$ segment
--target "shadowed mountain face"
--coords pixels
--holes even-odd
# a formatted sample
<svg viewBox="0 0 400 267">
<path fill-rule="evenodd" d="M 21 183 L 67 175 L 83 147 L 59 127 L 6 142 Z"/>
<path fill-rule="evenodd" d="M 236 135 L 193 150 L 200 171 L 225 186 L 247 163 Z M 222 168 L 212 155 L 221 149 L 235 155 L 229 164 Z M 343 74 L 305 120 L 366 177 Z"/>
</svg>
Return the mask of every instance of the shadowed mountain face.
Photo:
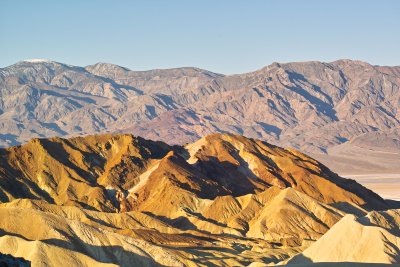
<svg viewBox="0 0 400 267">
<path fill-rule="evenodd" d="M 265 142 L 231 134 L 213 134 L 184 146 L 171 146 L 159 141 L 152 141 L 126 134 L 116 135 L 99 135 L 64 139 L 58 138 L 34 139 L 23 145 L 0 150 L 0 217 L 5 219 L 0 220 L 0 252 L 24 258 L 36 265 L 47 264 L 54 266 L 67 263 L 82 266 L 136 266 L 247 266 L 253 263 L 276 263 L 284 261 L 307 248 L 322 236 L 345 215 L 363 216 L 372 210 L 386 210 L 390 205 L 377 195 L 352 180 L 341 178 L 317 161 L 293 149 L 284 149 Z"/>
<path fill-rule="evenodd" d="M 0 145 L 7 146 L 25 142 L 33 137 L 65 136 L 109 131 L 132 133 L 155 140 L 162 140 L 172 144 L 181 144 L 194 141 L 212 132 L 230 132 L 264 140 L 284 146 L 297 148 L 305 152 L 326 152 L 330 148 L 362 135 L 362 142 L 376 144 L 376 133 L 382 137 L 390 135 L 400 127 L 399 101 L 400 97 L 400 68 L 373 66 L 360 61 L 341 60 L 330 63 L 310 62 L 281 64 L 275 63 L 255 72 L 226 76 L 194 68 L 185 68 L 136 72 L 115 65 L 102 63 L 82 68 L 51 62 L 34 62 L 24 61 L 0 70 Z"/>
</svg>

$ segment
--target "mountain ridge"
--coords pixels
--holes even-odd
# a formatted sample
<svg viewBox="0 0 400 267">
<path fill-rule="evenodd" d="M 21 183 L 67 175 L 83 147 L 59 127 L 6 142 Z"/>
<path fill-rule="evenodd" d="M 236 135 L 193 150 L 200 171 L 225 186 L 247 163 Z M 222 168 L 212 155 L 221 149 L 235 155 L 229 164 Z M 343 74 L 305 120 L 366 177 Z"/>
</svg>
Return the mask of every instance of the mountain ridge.
<svg viewBox="0 0 400 267">
<path fill-rule="evenodd" d="M 400 94 L 400 67 L 374 66 L 362 61 L 339 60 L 328 63 L 317 62 L 274 63 L 255 71 L 242 74 L 223 75 L 192 67 L 143 71 L 132 71 L 123 67 L 107 63 L 99 63 L 81 68 L 53 62 L 20 62 L 0 70 L 0 146 L 8 146 L 26 142 L 35 137 L 70 136 L 95 134 L 100 132 L 119 133 L 131 133 L 151 139 L 165 141 L 171 144 L 180 144 L 192 142 L 205 135 L 216 132 L 230 132 L 264 140 L 277 145 L 296 148 L 306 153 L 327 154 L 335 148 L 363 135 L 362 142 L 378 144 L 373 133 L 381 134 L 380 140 L 388 143 L 390 138 L 400 139 L 396 133 L 400 126 L 400 112 L 398 105 Z"/>
</svg>

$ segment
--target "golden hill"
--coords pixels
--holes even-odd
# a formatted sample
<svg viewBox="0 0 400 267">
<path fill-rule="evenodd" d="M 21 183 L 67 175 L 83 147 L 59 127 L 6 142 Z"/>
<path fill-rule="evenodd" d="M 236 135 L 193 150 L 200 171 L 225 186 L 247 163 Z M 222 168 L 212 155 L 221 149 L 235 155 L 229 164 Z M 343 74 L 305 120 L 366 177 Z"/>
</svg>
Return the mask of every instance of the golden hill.
<svg viewBox="0 0 400 267">
<path fill-rule="evenodd" d="M 218 196 L 230 195 L 237 196 L 260 192 L 272 186 L 282 188 L 291 187 L 324 203 L 331 204 L 351 203 L 369 209 L 385 208 L 385 202 L 375 194 L 351 180 L 340 178 L 318 162 L 297 151 L 284 149 L 259 141 L 229 134 L 213 134 L 185 147 L 173 147 L 161 142 L 154 142 L 130 135 L 104 135 L 81 137 L 66 139 L 57 138 L 45 139 L 34 139 L 25 145 L 0 150 L 0 175 L 1 201 L 6 202 L 18 198 L 41 199 L 59 205 L 73 205 L 101 211 L 143 210 L 148 206 L 154 211 L 151 202 L 157 202 L 158 198 L 168 199 L 178 197 L 177 201 L 184 201 L 179 194 L 169 194 L 169 190 L 192 195 L 205 199 L 214 199 Z M 164 205 L 170 205 L 172 201 L 164 201 Z M 172 210 L 177 206 L 173 204 Z"/>
<path fill-rule="evenodd" d="M 50 266 L 57 266 L 62 262 L 80 266 L 104 265 L 177 266 L 246 266 L 255 262 L 276 263 L 286 260 L 305 249 L 321 237 L 348 212 L 361 217 L 369 211 L 388 209 L 388 204 L 376 194 L 353 181 L 339 177 L 317 161 L 297 151 L 280 148 L 264 142 L 230 134 L 214 134 L 184 146 L 170 146 L 164 143 L 151 141 L 129 135 L 103 135 L 72 138 L 35 139 L 24 145 L 0 150 L 0 216 L 7 219 L 0 220 L 0 252 L 27 259 L 38 265 L 48 262 Z"/>
<path fill-rule="evenodd" d="M 46 139 L 34 139 L 25 145 L 1 150 L 0 174 L 2 179 L 0 181 L 1 194 L 0 198 L 2 202 L 8 201 L 18 198 L 41 199 L 59 205 L 71 205 L 106 211 L 117 211 L 119 207 L 117 199 L 123 190 L 136 183 L 139 175 L 144 172 L 151 161 L 163 157 L 170 150 L 169 146 L 163 143 L 150 141 L 128 135 L 120 136 L 100 135 L 65 139 L 56 138 Z"/>
</svg>

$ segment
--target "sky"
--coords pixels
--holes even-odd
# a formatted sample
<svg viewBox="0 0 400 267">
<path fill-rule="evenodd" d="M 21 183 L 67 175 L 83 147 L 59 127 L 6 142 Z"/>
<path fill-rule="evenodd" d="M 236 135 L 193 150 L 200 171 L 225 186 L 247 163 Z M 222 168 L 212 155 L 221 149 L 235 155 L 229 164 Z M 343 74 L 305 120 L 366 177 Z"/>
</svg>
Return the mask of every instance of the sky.
<svg viewBox="0 0 400 267">
<path fill-rule="evenodd" d="M 378 65 L 400 65 L 400 0 L 394 0 L 317 0 L 286 0 L 266 1 L 248 0 L 244 1 L 204 0 L 193 1 L 155 0 L 132 1 L 78 0 L 51 1 L 39 0 L 1 0 L 0 5 L 0 67 L 4 67 L 25 59 L 47 59 L 74 65 L 84 66 L 101 62 L 109 62 L 135 70 L 192 66 L 226 74 L 241 73 L 255 70 L 275 62 L 286 62 L 315 60 L 328 62 L 343 58 L 361 60 Z"/>
</svg>

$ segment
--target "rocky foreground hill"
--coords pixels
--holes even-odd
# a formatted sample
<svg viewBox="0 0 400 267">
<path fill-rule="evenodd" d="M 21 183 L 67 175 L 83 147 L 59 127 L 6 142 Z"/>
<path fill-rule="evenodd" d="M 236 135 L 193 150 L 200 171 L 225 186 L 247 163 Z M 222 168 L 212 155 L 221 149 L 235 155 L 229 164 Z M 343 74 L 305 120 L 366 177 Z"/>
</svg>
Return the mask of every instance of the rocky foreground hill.
<svg viewBox="0 0 400 267">
<path fill-rule="evenodd" d="M 36 266 L 212 266 L 264 266 L 268 264 L 304 264 L 308 266 L 313 262 L 344 262 L 392 264 L 399 263 L 399 212 L 395 206 L 352 180 L 341 178 L 319 162 L 293 149 L 284 149 L 265 142 L 230 134 L 212 134 L 184 146 L 174 146 L 126 134 L 122 135 L 101 135 L 70 138 L 34 139 L 21 146 L 16 146 L 0 150 L 0 252 L 24 258 Z M 322 257 L 319 253 L 322 248 L 328 251 Z M 350 247 L 353 257 L 349 256 Z"/>
</svg>

